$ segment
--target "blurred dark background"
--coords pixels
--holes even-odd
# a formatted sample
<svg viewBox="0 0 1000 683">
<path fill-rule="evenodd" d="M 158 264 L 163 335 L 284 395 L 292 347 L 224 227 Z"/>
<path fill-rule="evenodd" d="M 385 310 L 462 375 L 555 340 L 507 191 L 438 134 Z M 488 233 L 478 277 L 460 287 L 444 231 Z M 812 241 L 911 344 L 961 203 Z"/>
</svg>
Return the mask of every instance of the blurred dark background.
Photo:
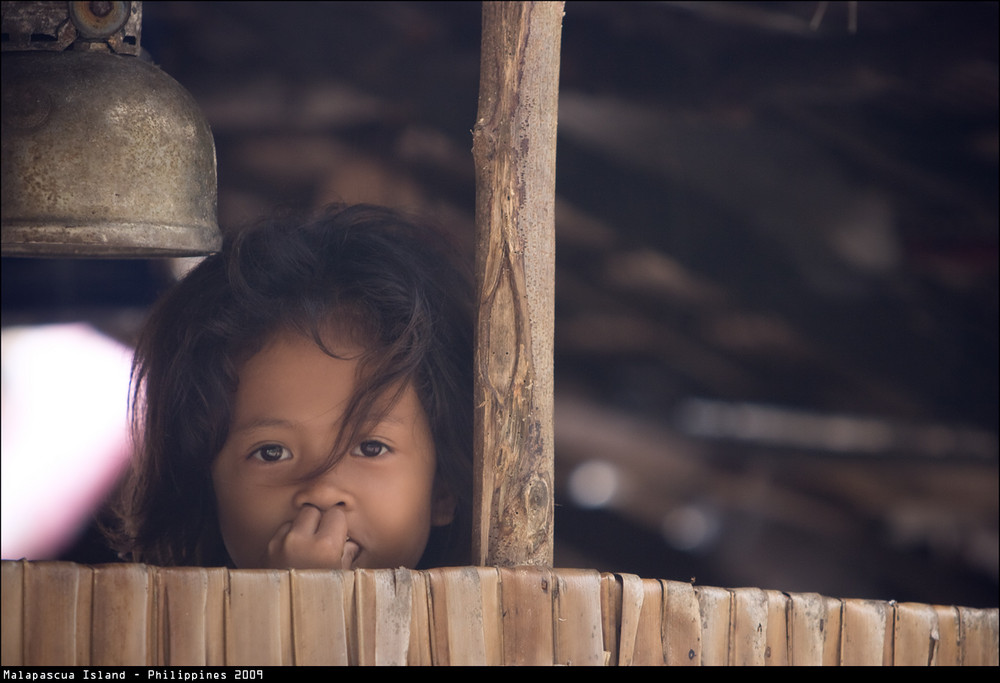
<svg viewBox="0 0 1000 683">
<path fill-rule="evenodd" d="M 556 389 L 556 564 L 717 585 L 989 607 L 998 605 L 998 2 L 575 2 L 569 1 L 563 27 L 557 174 Z M 480 4 L 469 2 L 146 2 L 141 43 L 156 62 L 195 96 L 212 125 L 218 153 L 220 226 L 231 231 L 283 207 L 369 200 L 423 213 L 460 237 L 471 251 L 474 197 L 471 137 L 478 97 Z M 127 344 L 147 308 L 183 265 L 178 262 L 3 259 L 4 329 L 53 321 L 85 321 Z M 87 535 L 59 556 L 82 562 L 106 557 Z"/>
</svg>

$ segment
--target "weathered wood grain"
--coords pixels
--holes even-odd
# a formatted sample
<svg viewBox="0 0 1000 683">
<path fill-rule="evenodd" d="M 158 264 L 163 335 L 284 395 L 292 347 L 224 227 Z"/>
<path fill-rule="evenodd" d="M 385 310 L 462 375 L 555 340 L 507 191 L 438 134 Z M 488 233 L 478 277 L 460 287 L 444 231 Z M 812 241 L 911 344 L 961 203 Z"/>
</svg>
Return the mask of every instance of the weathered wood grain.
<svg viewBox="0 0 1000 683">
<path fill-rule="evenodd" d="M 482 566 L 551 565 L 553 556 L 553 483 L 552 372 L 554 309 L 554 249 L 555 154 L 562 2 L 483 2 L 481 74 L 477 120 L 473 128 L 473 153 L 476 169 L 476 284 L 478 301 L 475 360 L 475 457 L 473 535 L 473 562 Z"/>
</svg>

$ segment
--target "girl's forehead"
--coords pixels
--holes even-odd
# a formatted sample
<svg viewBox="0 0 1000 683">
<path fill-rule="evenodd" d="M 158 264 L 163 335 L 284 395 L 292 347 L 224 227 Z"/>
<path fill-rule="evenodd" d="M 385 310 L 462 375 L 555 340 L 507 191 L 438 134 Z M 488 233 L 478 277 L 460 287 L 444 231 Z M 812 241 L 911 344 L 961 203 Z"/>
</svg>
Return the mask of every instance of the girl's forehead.
<svg viewBox="0 0 1000 683">
<path fill-rule="evenodd" d="M 319 389 L 332 382 L 338 387 L 348 388 L 354 383 L 357 361 L 363 350 L 341 340 L 332 338 L 323 339 L 323 348 L 314 339 L 295 332 L 283 332 L 270 336 L 258 351 L 248 358 L 239 371 L 238 395 L 260 394 L 262 399 L 281 399 L 298 388 L 303 391 L 312 387 Z"/>
<path fill-rule="evenodd" d="M 364 361 L 371 350 L 358 341 L 358 334 L 352 330 L 328 326 L 316 336 L 291 328 L 282 329 L 268 336 L 261 348 L 247 358 L 240 368 L 235 407 L 238 413 L 250 403 L 261 405 L 319 402 L 329 403 L 328 409 L 334 409 L 334 402 L 339 407 L 351 399 L 360 386 L 367 385 Z M 388 410 L 399 396 L 412 383 L 406 381 L 380 390 L 378 396 L 374 396 L 370 407 L 379 413 Z"/>
</svg>

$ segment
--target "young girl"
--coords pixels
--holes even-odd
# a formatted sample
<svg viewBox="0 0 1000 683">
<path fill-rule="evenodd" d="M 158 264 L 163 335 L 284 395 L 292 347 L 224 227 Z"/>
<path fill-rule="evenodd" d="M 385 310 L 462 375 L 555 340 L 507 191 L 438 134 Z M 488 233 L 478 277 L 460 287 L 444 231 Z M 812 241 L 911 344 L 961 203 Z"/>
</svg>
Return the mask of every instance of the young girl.
<svg viewBox="0 0 1000 683">
<path fill-rule="evenodd" d="M 292 225 L 265 224 L 225 239 L 221 252 L 204 260 L 156 305 L 140 337 L 133 366 L 134 467 L 118 507 L 117 548 L 135 560 L 160 565 L 216 565 L 289 568 L 423 567 L 468 563 L 471 505 L 472 377 L 472 287 L 439 236 L 384 208 L 357 206 L 329 210 L 314 219 Z"/>
</svg>

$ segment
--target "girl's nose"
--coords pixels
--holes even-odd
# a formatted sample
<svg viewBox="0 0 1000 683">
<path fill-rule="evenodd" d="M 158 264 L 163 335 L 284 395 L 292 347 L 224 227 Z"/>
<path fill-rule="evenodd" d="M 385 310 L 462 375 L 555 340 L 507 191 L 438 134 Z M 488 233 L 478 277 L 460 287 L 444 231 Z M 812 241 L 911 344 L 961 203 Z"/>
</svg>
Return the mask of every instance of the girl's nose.
<svg viewBox="0 0 1000 683">
<path fill-rule="evenodd" d="M 314 476 L 300 485 L 293 501 L 296 507 L 300 507 L 304 505 L 311 505 L 321 510 L 325 510 L 338 506 L 350 506 L 352 500 L 342 476 L 338 476 L 336 472 L 337 467 Z"/>
</svg>

